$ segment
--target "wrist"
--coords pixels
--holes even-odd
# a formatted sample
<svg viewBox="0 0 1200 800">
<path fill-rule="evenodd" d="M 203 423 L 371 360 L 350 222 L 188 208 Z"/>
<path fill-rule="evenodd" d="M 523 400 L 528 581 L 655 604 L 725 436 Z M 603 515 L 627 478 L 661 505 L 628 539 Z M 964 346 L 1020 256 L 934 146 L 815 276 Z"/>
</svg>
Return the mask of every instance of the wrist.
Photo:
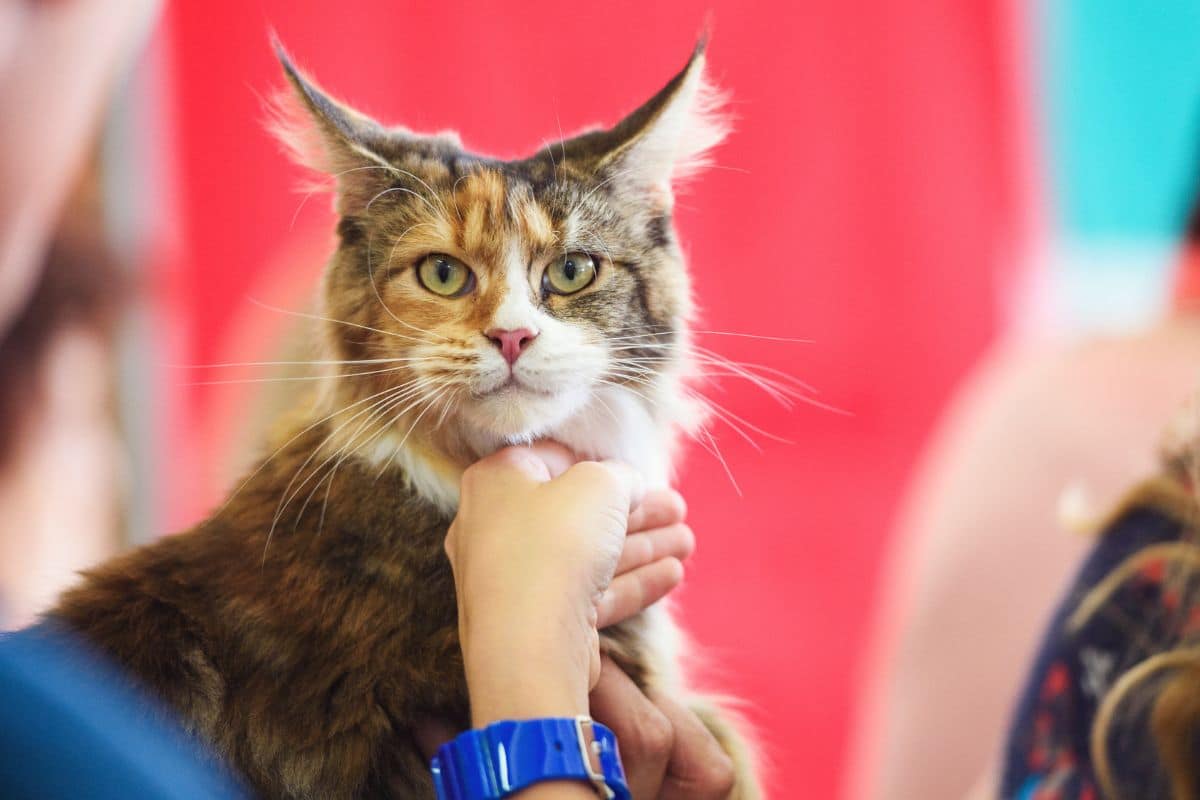
<svg viewBox="0 0 1200 800">
<path fill-rule="evenodd" d="M 500 720 L 517 720 L 544 717 L 572 717 L 588 713 L 589 662 L 586 650 L 523 640 L 491 643 L 476 640 L 471 646 L 464 644 L 464 658 L 473 725 L 478 728 Z"/>
<path fill-rule="evenodd" d="M 492 623 L 478 619 L 473 626 L 461 630 L 464 662 L 474 725 L 481 726 L 503 719 L 523 719 L 552 716 L 570 717 L 587 713 L 592 651 L 596 646 L 594 629 L 585 622 L 571 621 L 557 624 L 520 627 L 512 625 L 512 617 Z M 524 620 L 537 618 L 525 615 Z"/>
</svg>

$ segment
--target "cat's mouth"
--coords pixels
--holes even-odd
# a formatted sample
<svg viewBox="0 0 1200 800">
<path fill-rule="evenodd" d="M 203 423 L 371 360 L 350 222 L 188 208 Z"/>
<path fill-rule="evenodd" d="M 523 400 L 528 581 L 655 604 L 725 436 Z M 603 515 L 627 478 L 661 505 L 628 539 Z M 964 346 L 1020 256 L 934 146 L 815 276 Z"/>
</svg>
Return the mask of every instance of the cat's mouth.
<svg viewBox="0 0 1200 800">
<path fill-rule="evenodd" d="M 543 397 L 551 397 L 556 393 L 535 387 L 522 380 L 514 373 L 510 373 L 506 378 L 495 385 L 484 390 L 474 393 L 477 398 L 489 398 L 502 397 L 506 395 L 531 394 Z"/>
</svg>

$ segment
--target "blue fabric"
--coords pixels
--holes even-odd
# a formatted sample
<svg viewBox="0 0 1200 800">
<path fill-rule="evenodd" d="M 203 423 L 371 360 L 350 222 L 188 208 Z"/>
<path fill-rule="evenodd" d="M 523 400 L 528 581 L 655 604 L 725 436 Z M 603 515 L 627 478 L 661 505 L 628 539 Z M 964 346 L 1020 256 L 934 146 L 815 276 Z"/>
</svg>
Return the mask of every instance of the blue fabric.
<svg viewBox="0 0 1200 800">
<path fill-rule="evenodd" d="M 166 711 L 144 697 L 125 676 L 61 632 L 44 625 L 0 637 L 0 796 L 8 800 L 80 800 L 201 800 L 249 796 L 196 741 L 172 723 Z"/>
</svg>

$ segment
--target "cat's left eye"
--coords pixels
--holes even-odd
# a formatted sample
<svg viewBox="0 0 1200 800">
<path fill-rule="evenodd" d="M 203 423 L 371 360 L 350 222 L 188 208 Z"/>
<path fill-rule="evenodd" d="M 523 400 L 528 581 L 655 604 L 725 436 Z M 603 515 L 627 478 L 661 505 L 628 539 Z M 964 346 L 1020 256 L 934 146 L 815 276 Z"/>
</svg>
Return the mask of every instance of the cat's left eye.
<svg viewBox="0 0 1200 800">
<path fill-rule="evenodd" d="M 417 267 L 417 276 L 420 283 L 428 290 L 442 297 L 457 297 L 465 294 L 473 288 L 475 283 L 474 275 L 468 267 L 460 261 L 446 254 L 434 253 L 424 257 Z"/>
<path fill-rule="evenodd" d="M 597 273 L 597 263 L 591 255 L 581 252 L 570 252 L 559 258 L 550 265 L 543 274 L 543 288 L 549 292 L 562 295 L 573 294 L 585 288 L 594 281 Z"/>
</svg>

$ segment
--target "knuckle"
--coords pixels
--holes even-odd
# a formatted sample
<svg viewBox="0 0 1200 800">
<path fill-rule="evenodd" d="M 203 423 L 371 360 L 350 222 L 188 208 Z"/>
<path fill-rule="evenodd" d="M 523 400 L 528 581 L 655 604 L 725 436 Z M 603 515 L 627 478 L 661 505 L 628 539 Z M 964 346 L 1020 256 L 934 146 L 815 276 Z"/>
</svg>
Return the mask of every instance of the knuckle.
<svg viewBox="0 0 1200 800">
<path fill-rule="evenodd" d="M 703 763 L 702 770 L 698 780 L 704 790 L 716 797 L 725 798 L 732 792 L 736 784 L 737 774 L 734 762 L 723 750 L 715 749 L 714 755 Z"/>
<path fill-rule="evenodd" d="M 681 494 L 675 489 L 669 489 L 670 504 L 674 513 L 678 515 L 680 519 L 686 518 L 687 512 L 687 503 Z"/>
<path fill-rule="evenodd" d="M 685 555 L 691 555 L 695 548 L 696 544 L 696 538 L 693 529 L 685 523 L 679 523 L 678 528 L 681 541 L 682 549 Z"/>
<path fill-rule="evenodd" d="M 625 556 L 632 564 L 646 564 L 655 556 L 654 544 L 647 536 L 640 534 L 632 534 L 626 538 L 624 545 Z"/>
<path fill-rule="evenodd" d="M 481 483 L 488 468 L 480 462 L 475 462 L 467 467 L 463 472 L 460 479 L 461 493 L 466 494 L 473 492 Z"/>
<path fill-rule="evenodd" d="M 632 727 L 633 748 L 645 758 L 657 760 L 664 760 L 668 758 L 674 745 L 675 736 L 673 727 L 667 716 L 653 706 L 649 706 L 638 715 Z"/>
<path fill-rule="evenodd" d="M 570 471 L 584 479 L 595 482 L 615 482 L 615 477 L 605 465 L 599 462 L 593 461 L 581 461 L 571 467 Z"/>
<path fill-rule="evenodd" d="M 569 470 L 575 474 L 577 480 L 585 482 L 590 485 L 592 489 L 604 495 L 614 495 L 620 493 L 623 489 L 623 481 L 615 469 L 601 462 L 591 461 L 584 461 L 573 465 Z M 625 522 L 626 514 L 622 514 L 622 522 Z"/>
</svg>

